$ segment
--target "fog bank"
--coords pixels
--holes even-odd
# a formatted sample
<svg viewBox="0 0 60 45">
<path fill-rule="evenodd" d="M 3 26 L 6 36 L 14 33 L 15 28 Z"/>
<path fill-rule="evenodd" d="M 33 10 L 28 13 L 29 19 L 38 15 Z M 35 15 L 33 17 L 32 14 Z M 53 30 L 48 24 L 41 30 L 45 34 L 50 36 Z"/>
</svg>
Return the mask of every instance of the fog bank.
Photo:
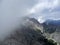
<svg viewBox="0 0 60 45">
<path fill-rule="evenodd" d="M 7 35 L 14 29 L 19 26 L 20 26 L 21 20 L 22 22 L 21 18 L 28 15 L 26 15 L 27 11 L 27 2 L 29 1 L 25 0 L 0 0 L 0 38 L 3 38 Z"/>
</svg>

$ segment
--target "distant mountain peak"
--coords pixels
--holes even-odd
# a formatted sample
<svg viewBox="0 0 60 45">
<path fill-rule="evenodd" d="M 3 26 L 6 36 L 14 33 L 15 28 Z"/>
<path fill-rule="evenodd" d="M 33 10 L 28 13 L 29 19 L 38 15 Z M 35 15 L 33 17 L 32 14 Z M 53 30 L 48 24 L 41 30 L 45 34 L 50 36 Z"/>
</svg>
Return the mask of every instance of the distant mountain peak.
<svg viewBox="0 0 60 45">
<path fill-rule="evenodd" d="M 43 23 L 55 25 L 60 25 L 60 20 L 58 20 L 48 19 Z"/>
</svg>

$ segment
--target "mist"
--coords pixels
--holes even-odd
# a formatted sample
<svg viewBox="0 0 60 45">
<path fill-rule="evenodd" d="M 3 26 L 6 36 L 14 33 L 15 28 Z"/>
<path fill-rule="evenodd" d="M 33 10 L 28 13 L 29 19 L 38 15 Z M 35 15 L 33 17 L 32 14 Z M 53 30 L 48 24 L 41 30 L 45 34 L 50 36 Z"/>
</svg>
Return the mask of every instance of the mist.
<svg viewBox="0 0 60 45">
<path fill-rule="evenodd" d="M 22 22 L 22 17 L 27 16 L 27 9 L 29 6 L 28 5 L 32 6 L 31 5 L 30 3 L 27 3 L 32 1 L 24 0 L 0 0 L 0 39 L 2 39 L 12 32 L 13 30 L 19 26 L 20 26 L 21 20 Z"/>
<path fill-rule="evenodd" d="M 19 27 L 23 20 L 22 21 L 22 17 L 26 17 L 27 16 L 36 18 L 40 23 L 41 21 L 41 23 L 45 21 L 45 19 L 51 18 L 52 19 L 60 19 L 60 14 L 59 16 L 60 12 L 60 8 L 58 7 L 60 7 L 59 3 L 60 5 L 59 0 L 52 0 L 54 1 L 50 0 L 52 1 L 46 0 L 47 1 L 41 0 L 43 1 L 39 0 L 0 0 L 0 40 L 2 37 L 2 39 L 8 35 L 13 31 L 15 30 L 13 29 L 17 29 L 15 28 Z M 41 5 L 42 5 L 42 6 L 41 7 Z M 56 9 L 56 10 L 55 11 L 55 9 Z"/>
</svg>

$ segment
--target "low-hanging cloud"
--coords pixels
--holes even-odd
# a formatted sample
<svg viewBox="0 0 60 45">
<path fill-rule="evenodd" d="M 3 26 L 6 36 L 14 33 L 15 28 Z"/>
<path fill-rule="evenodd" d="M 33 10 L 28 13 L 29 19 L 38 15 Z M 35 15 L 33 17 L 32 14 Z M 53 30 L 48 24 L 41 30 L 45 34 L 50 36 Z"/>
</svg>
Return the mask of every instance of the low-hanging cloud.
<svg viewBox="0 0 60 45">
<path fill-rule="evenodd" d="M 31 6 L 35 4 L 34 0 L 33 1 L 31 0 L 0 0 L 0 38 L 2 38 L 7 35 L 8 35 L 8 34 L 10 31 L 18 26 L 19 26 L 19 25 L 21 22 L 21 18 L 25 16 L 27 16 L 29 16 L 25 14 L 27 14 L 27 8 L 31 7 Z M 30 2 L 34 2 L 33 3 Z"/>
<path fill-rule="evenodd" d="M 31 14 L 37 15 L 35 17 L 38 17 L 39 18 L 38 15 L 39 15 L 42 17 L 41 19 L 39 19 L 41 21 L 41 19 L 44 17 L 44 19 L 47 17 L 49 18 L 51 16 L 53 17 L 54 16 L 58 17 L 60 13 L 59 12 L 60 12 L 60 10 L 59 9 L 60 9 L 60 8 L 59 8 L 60 6 L 59 6 L 60 4 L 59 3 L 60 1 L 59 0 L 0 0 L 0 38 L 4 37 L 5 35 L 7 35 L 12 29 L 14 29 L 15 27 L 19 26 L 20 23 L 21 22 L 21 17 L 28 16 L 28 15 L 31 15 L 32 16 Z M 55 15 L 58 13 L 58 16 Z M 58 10 L 57 10 L 57 8 L 59 8 Z M 55 9 L 56 9 L 56 10 Z M 57 11 L 56 11 L 57 10 Z M 58 10 L 59 10 L 59 11 Z M 52 16 L 53 15 L 53 16 Z M 45 17 L 44 16 L 45 16 Z M 43 21 L 42 22 L 43 22 Z"/>
</svg>

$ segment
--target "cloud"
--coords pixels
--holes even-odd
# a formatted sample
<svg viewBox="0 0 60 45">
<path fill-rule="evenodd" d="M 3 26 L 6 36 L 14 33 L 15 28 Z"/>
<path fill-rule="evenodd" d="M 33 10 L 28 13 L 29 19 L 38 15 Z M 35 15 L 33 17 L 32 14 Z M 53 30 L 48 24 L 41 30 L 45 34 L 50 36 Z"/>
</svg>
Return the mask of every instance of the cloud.
<svg viewBox="0 0 60 45">
<path fill-rule="evenodd" d="M 38 17 L 38 21 L 41 23 L 45 22 L 45 20 L 43 16 L 39 16 L 41 17 Z"/>
<path fill-rule="evenodd" d="M 36 20 L 45 20 L 50 18 L 51 19 L 59 20 L 60 16 L 60 0 L 36 0 L 38 2 L 33 6 L 31 6 L 33 7 L 28 10 L 28 13 L 33 16 L 36 16 L 34 17 L 38 19 Z M 40 17 L 44 18 L 42 19 L 38 17 Z M 40 22 L 42 21 L 38 21 Z M 32 14 L 33 14 L 34 15 L 32 15 Z"/>
<path fill-rule="evenodd" d="M 39 18 L 40 16 L 42 16 L 42 18 L 40 18 L 39 20 L 43 18 L 45 19 L 47 17 L 49 18 L 50 17 L 53 15 L 54 16 L 55 15 L 57 17 L 58 17 L 57 14 L 60 14 L 60 13 L 58 13 L 58 10 L 60 11 L 60 10 L 59 10 L 60 8 L 59 9 L 57 9 L 59 7 L 60 4 L 59 4 L 59 0 L 0 0 L 1 2 L 0 2 L 0 37 L 2 37 L 2 35 L 5 36 L 7 33 L 10 32 L 10 31 L 12 28 L 15 28 L 16 26 L 19 26 L 19 25 L 21 21 L 20 20 L 22 16 L 23 17 L 23 16 L 28 16 L 29 15 L 30 16 L 30 14 L 33 14 L 31 15 L 31 18 L 32 16 L 34 17 L 38 17 Z M 45 18 L 44 16 L 46 16 Z M 32 15 L 35 15 L 35 16 Z M 39 14 L 39 17 L 38 17 Z M 52 13 L 52 12 L 54 12 Z M 55 9 L 56 9 L 56 10 Z M 56 11 L 57 10 L 57 11 Z M 20 21 L 20 22 L 19 21 Z"/>
<path fill-rule="evenodd" d="M 29 13 L 34 13 L 41 12 L 46 9 L 50 9 L 48 10 L 51 11 L 58 6 L 59 3 L 57 2 L 60 0 L 53 0 L 49 2 L 49 0 L 43 0 L 41 1 L 39 0 L 37 4 L 32 7 L 29 11 Z"/>
<path fill-rule="evenodd" d="M 27 14 L 26 16 L 27 12 L 27 8 L 32 7 L 32 4 L 33 6 L 36 2 L 33 0 L 34 1 L 30 0 L 0 0 L 1 1 L 0 4 L 0 38 L 6 35 L 7 35 L 7 33 L 11 32 L 9 31 L 17 27 L 17 25 L 18 27 L 21 22 L 21 17 L 28 16 Z"/>
</svg>

